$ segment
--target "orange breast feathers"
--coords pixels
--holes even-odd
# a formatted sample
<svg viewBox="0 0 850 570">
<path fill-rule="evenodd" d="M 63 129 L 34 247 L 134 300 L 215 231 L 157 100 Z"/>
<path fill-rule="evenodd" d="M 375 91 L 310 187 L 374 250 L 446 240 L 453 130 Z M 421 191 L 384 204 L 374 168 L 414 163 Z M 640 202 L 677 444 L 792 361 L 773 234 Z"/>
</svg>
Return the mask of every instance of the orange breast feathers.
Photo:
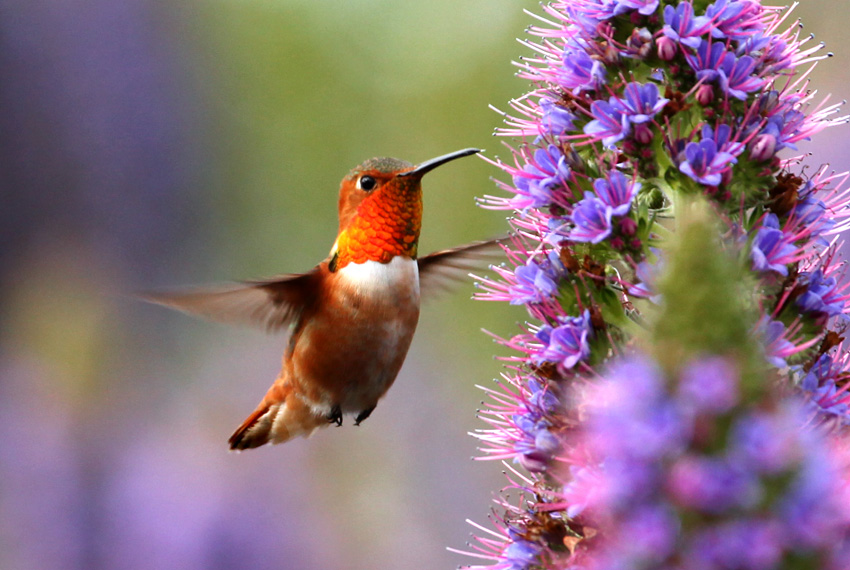
<svg viewBox="0 0 850 570">
<path fill-rule="evenodd" d="M 357 213 L 346 228 L 341 232 L 337 241 L 337 269 L 349 263 L 361 263 L 371 260 L 386 263 L 397 255 L 403 255 L 415 259 L 421 226 L 422 206 L 421 194 L 417 187 L 414 196 L 409 192 L 386 192 L 382 189 L 370 196 L 358 206 Z"/>
</svg>

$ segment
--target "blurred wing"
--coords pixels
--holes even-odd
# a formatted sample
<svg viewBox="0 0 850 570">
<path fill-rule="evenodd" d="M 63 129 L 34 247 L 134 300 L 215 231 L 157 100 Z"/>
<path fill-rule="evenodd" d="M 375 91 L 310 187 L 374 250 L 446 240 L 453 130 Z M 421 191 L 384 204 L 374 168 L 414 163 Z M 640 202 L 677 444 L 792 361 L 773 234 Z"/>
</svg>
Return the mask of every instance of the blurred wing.
<svg viewBox="0 0 850 570">
<path fill-rule="evenodd" d="M 306 274 L 280 276 L 268 280 L 249 282 L 245 284 L 211 289 L 203 289 L 184 292 L 146 295 L 141 296 L 143 300 L 169 307 L 193 315 L 224 323 L 246 325 L 261 328 L 269 332 L 275 332 L 291 323 L 299 316 L 310 299 L 314 298 L 319 282 L 318 268 Z"/>
<path fill-rule="evenodd" d="M 469 272 L 500 260 L 505 256 L 499 239 L 476 242 L 452 249 L 438 251 L 418 259 L 418 263 L 421 295 L 424 298 L 450 289 L 467 278 Z"/>
</svg>

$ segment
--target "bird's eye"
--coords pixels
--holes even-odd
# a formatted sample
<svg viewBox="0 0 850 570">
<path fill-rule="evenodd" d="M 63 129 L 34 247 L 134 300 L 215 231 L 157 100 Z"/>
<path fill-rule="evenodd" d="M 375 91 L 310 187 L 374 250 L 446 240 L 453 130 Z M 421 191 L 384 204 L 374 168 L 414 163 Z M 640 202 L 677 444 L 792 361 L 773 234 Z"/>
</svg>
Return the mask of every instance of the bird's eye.
<svg viewBox="0 0 850 570">
<path fill-rule="evenodd" d="M 375 179 L 371 176 L 367 175 L 362 175 L 358 180 L 357 187 L 362 190 L 367 191 L 371 191 L 376 187 L 377 183 Z"/>
</svg>

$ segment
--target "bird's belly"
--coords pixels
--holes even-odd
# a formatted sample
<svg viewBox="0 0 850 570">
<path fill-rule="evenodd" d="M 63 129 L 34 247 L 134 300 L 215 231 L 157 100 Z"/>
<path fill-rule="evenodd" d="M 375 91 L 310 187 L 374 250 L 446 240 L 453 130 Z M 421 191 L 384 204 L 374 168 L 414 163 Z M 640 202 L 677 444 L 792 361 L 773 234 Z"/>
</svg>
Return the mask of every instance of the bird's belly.
<svg viewBox="0 0 850 570">
<path fill-rule="evenodd" d="M 419 292 L 417 261 L 397 255 L 391 262 L 383 264 L 373 261 L 357 264 L 348 264 L 332 275 L 334 282 L 320 310 L 302 326 L 290 355 L 291 377 L 301 388 L 301 394 L 319 411 L 329 411 L 338 405 L 343 413 L 358 413 L 375 405 L 391 385 L 403 363 L 412 339 L 419 316 Z"/>
</svg>

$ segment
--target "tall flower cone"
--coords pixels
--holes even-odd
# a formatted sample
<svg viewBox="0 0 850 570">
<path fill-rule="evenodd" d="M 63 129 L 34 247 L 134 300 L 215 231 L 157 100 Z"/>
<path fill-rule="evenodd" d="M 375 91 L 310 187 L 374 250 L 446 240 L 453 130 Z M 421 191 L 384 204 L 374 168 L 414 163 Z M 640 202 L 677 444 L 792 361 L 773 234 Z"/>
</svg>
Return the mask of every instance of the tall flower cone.
<svg viewBox="0 0 850 570">
<path fill-rule="evenodd" d="M 490 525 L 481 525 L 466 551 L 493 568 L 699 569 L 850 568 L 850 503 L 846 445 L 850 420 L 850 363 L 844 340 L 850 298 L 840 248 L 850 213 L 846 177 L 823 168 L 807 173 L 792 151 L 821 130 L 847 121 L 809 86 L 810 69 L 827 55 L 800 34 L 789 9 L 766 6 L 755 0 L 566 0 L 546 5 L 526 44 L 534 53 L 517 64 L 534 89 L 514 102 L 498 135 L 514 138 L 511 161 L 493 160 L 511 179 L 498 184 L 506 196 L 487 196 L 480 201 L 485 208 L 510 210 L 514 235 L 494 279 L 479 279 L 479 298 L 526 306 L 530 318 L 518 335 L 499 340 L 512 351 L 480 417 L 489 425 L 473 434 L 481 441 L 482 457 L 502 460 L 508 468 L 509 491 L 497 501 Z"/>
</svg>

